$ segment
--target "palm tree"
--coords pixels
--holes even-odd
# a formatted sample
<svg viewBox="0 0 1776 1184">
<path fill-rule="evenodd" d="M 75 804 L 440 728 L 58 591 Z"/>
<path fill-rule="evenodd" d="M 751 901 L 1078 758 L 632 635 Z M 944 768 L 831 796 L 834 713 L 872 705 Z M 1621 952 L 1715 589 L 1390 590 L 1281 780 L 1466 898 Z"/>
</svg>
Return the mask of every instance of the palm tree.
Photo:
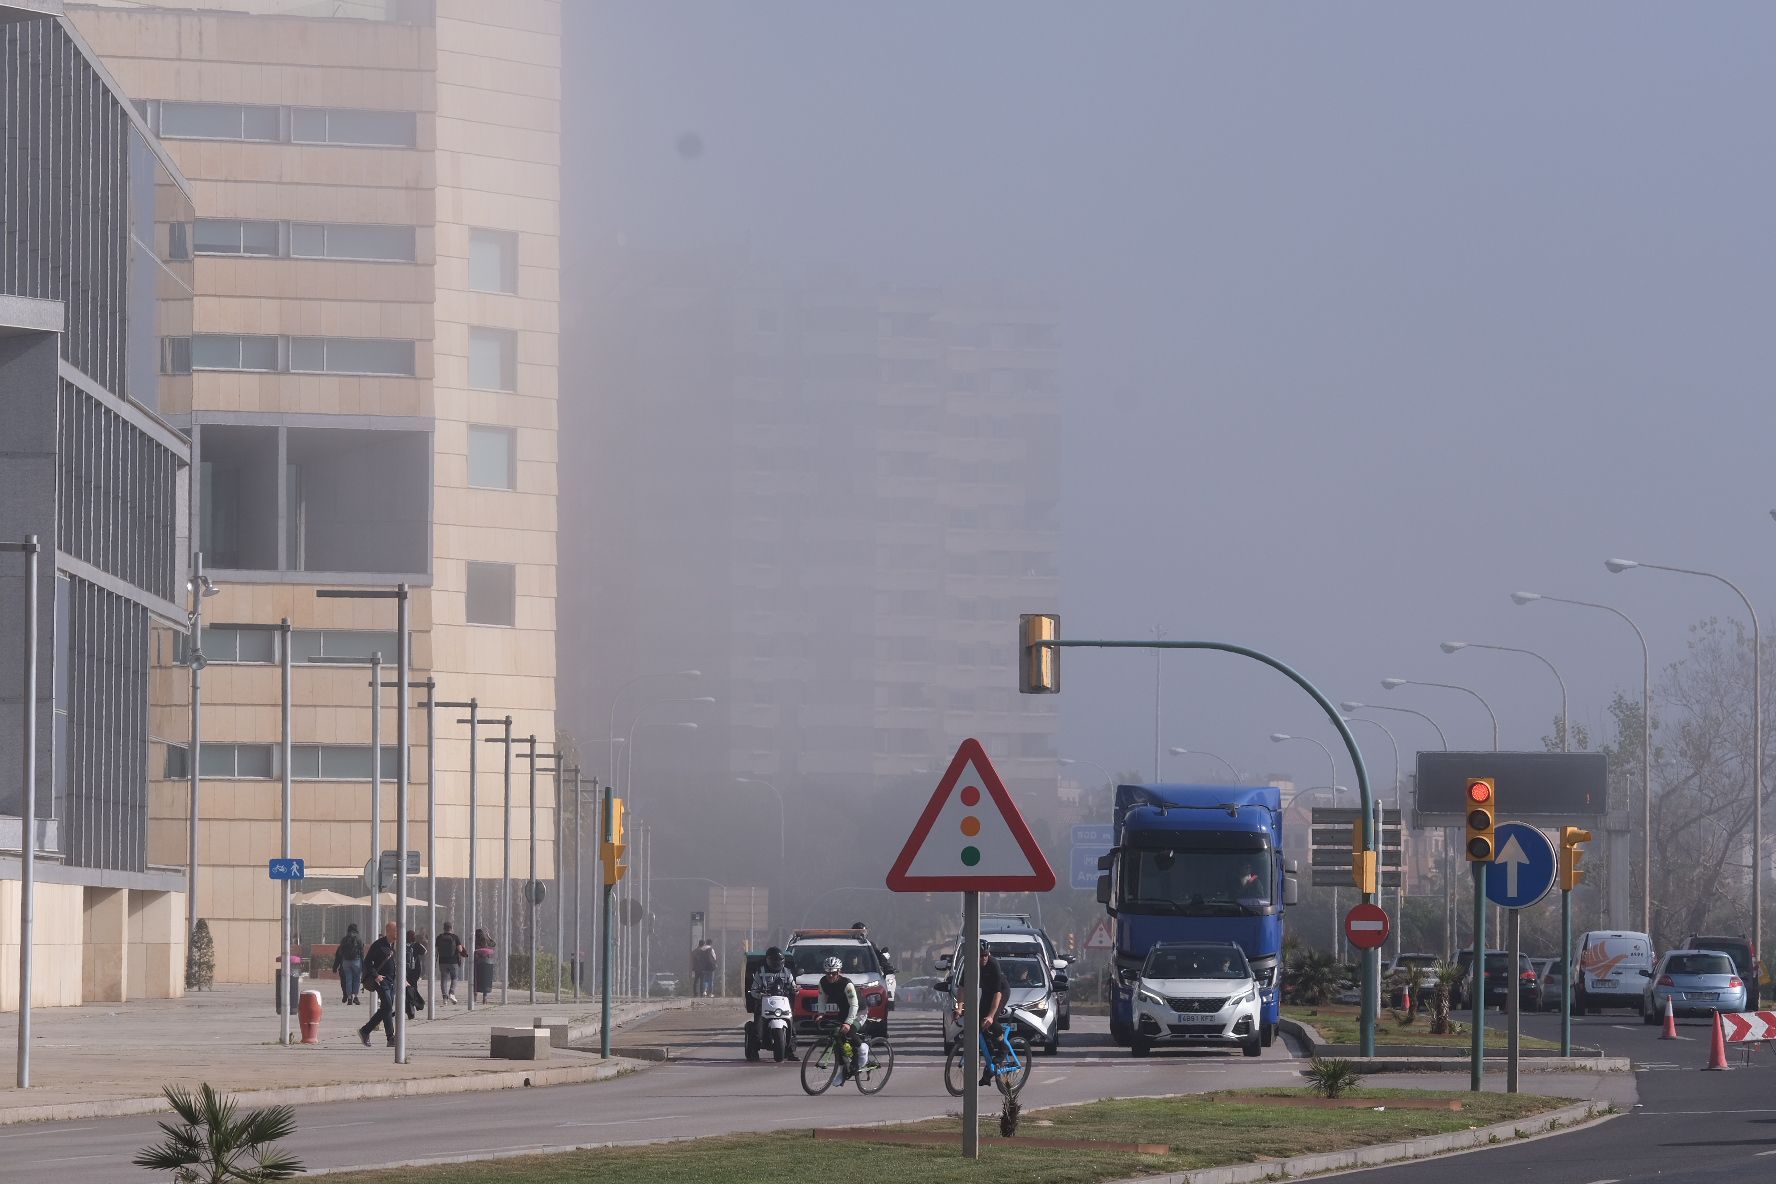
<svg viewBox="0 0 1776 1184">
<path fill-rule="evenodd" d="M 1454 1025 L 1451 1016 L 1451 991 L 1464 975 L 1460 964 L 1440 960 L 1434 967 L 1436 982 L 1434 991 L 1430 1032 L 1434 1035 L 1446 1035 L 1454 1032 Z"/>
<path fill-rule="evenodd" d="M 131 1163 L 152 1171 L 172 1173 L 176 1184 L 257 1184 L 288 1179 L 306 1170 L 298 1159 L 278 1151 L 274 1145 L 295 1131 L 294 1110 L 289 1106 L 270 1107 L 238 1114 L 235 1101 L 218 1094 L 206 1082 L 196 1095 L 179 1087 L 166 1087 L 162 1092 L 183 1126 L 164 1121 L 158 1124 L 167 1137 L 162 1143 L 141 1150 Z"/>
</svg>

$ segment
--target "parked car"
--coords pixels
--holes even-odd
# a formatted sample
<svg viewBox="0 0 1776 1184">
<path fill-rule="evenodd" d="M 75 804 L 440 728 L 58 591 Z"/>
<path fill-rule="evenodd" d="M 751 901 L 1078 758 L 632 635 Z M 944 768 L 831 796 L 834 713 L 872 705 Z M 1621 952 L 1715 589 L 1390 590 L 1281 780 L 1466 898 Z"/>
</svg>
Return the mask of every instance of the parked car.
<svg viewBox="0 0 1776 1184">
<path fill-rule="evenodd" d="M 1704 1014 L 1747 1010 L 1747 987 L 1733 958 L 1723 951 L 1680 949 L 1665 953 L 1645 980 L 1642 1005 L 1643 1022 L 1650 1025 L 1661 1022 L 1668 999 L 1675 1014 Z"/>
<path fill-rule="evenodd" d="M 1760 1006 L 1761 992 L 1761 965 L 1748 939 L 1743 936 L 1723 936 L 1691 935 L 1683 944 L 1682 948 L 1696 950 L 1715 950 L 1725 953 L 1732 958 L 1739 976 L 1744 980 L 1747 994 L 1747 1010 L 1755 1010 Z"/>
<path fill-rule="evenodd" d="M 1399 979 L 1401 983 L 1410 985 L 1413 995 L 1428 1003 L 1434 993 L 1437 983 L 1436 967 L 1442 961 L 1437 955 L 1426 953 L 1401 953 L 1393 960 L 1384 975 L 1384 982 Z M 1396 985 L 1390 988 L 1390 1005 L 1402 1006 L 1403 985 Z"/>
<path fill-rule="evenodd" d="M 1568 990 L 1565 959 L 1560 958 L 1544 959 L 1544 966 L 1538 971 L 1541 980 L 1543 1007 L 1553 1010 L 1559 1010 L 1562 994 Z"/>
<path fill-rule="evenodd" d="M 1261 1013 L 1259 1003 L 1259 986 L 1239 944 L 1231 942 L 1161 943 L 1151 947 L 1140 971 L 1133 994 L 1133 1034 L 1131 1054 L 1144 1057 L 1158 1043 L 1236 1046 L 1249 1058 L 1262 1054 Z"/>
<path fill-rule="evenodd" d="M 1534 1010 L 1539 1006 L 1540 998 L 1539 978 L 1527 955 L 1520 955 L 1515 975 L 1508 972 L 1509 956 L 1505 951 L 1487 950 L 1483 970 L 1483 995 L 1480 1008 L 1496 1006 L 1505 1011 L 1508 1005 L 1510 985 L 1514 978 L 1519 995 L 1519 1007 L 1523 1010 Z M 1464 970 L 1463 977 L 1452 992 L 1452 1005 L 1461 1008 L 1472 1007 L 1474 1002 L 1471 970 L 1472 950 L 1458 953 L 1458 963 Z M 1454 1002 L 1458 990 L 1461 1002 Z"/>
<path fill-rule="evenodd" d="M 658 996 L 664 995 L 668 996 L 677 994 L 679 989 L 679 978 L 675 971 L 655 971 L 651 977 L 651 994 Z"/>
<path fill-rule="evenodd" d="M 1574 1014 L 1597 1014 L 1605 1007 L 1625 1007 L 1638 1011 L 1643 1007 L 1645 979 L 1650 975 L 1655 959 L 1651 941 L 1647 934 L 1633 931 L 1589 931 L 1581 935 L 1574 982 L 1572 1010 Z"/>
</svg>

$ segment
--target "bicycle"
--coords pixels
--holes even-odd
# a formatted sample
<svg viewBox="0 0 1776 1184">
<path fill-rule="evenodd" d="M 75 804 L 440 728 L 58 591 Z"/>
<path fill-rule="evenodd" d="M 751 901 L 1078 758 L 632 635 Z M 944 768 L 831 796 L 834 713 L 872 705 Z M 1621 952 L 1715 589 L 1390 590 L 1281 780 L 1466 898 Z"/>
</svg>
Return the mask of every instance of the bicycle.
<svg viewBox="0 0 1776 1184">
<path fill-rule="evenodd" d="M 858 1031 L 848 1038 L 840 1035 L 835 1024 L 822 1024 L 823 1036 L 812 1043 L 802 1057 L 800 1072 L 801 1086 L 808 1095 L 817 1096 L 826 1092 L 833 1085 L 852 1080 L 861 1094 L 871 1095 L 880 1091 L 886 1084 L 892 1072 L 894 1057 L 893 1049 L 886 1036 L 864 1039 Z M 852 1039 L 862 1039 L 868 1050 L 867 1058 L 854 1075 L 847 1071 L 852 1059 Z"/>
<path fill-rule="evenodd" d="M 986 1030 L 978 1032 L 983 1067 L 991 1069 L 995 1086 L 1008 1097 L 1015 1097 L 1027 1080 L 1031 1067 L 1029 1042 L 1016 1032 L 1017 1026 L 1001 1013 L 997 1041 L 989 1042 Z M 944 1068 L 944 1082 L 947 1092 L 953 1096 L 962 1096 L 967 1082 L 965 1064 L 965 1050 L 959 1038 L 947 1055 Z"/>
</svg>

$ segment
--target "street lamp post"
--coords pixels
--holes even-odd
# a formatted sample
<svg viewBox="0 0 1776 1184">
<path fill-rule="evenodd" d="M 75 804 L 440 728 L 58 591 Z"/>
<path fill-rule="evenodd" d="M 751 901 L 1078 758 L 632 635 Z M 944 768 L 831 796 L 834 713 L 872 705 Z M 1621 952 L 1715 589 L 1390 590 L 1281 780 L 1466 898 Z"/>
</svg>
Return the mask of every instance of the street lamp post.
<svg viewBox="0 0 1776 1184">
<path fill-rule="evenodd" d="M 468 709 L 468 719 L 459 719 L 457 723 L 469 726 L 469 746 L 468 793 L 469 825 L 467 870 L 469 889 L 465 927 L 470 954 L 468 962 L 469 990 L 468 1011 L 475 1008 L 476 935 L 479 931 L 478 898 L 478 756 L 479 730 L 478 698 L 472 697 L 469 701 L 453 702 L 439 702 L 437 706 L 453 709 Z"/>
<path fill-rule="evenodd" d="M 1715 573 L 1692 569 L 1613 558 L 1605 561 L 1606 569 L 1615 574 L 1638 567 L 1712 579 L 1727 586 L 1741 599 L 1751 619 L 1753 639 L 1753 782 L 1751 898 L 1752 919 L 1751 940 L 1754 957 L 1761 960 L 1762 889 L 1764 780 L 1763 775 L 1761 647 L 1761 625 L 1752 601 L 1736 583 Z"/>
<path fill-rule="evenodd" d="M 1568 696 L 1565 682 L 1552 662 L 1539 652 L 1524 648 L 1482 643 L 1475 643 L 1459 641 L 1446 641 L 1439 644 L 1444 653 L 1453 654 L 1467 648 L 1483 649 L 1531 656 L 1544 664 L 1554 676 L 1560 691 L 1561 705 L 1559 724 L 1561 751 L 1568 752 Z"/>
<path fill-rule="evenodd" d="M 515 742 L 513 717 L 508 714 L 498 722 L 503 725 L 503 735 L 485 738 L 483 742 L 503 745 L 503 800 L 501 834 L 502 862 L 498 948 L 502 1006 L 508 1002 L 511 952 L 510 943 L 512 918 L 511 885 L 512 860 L 511 839 L 513 800 L 513 747 Z"/>
<path fill-rule="evenodd" d="M 1650 889 L 1652 876 L 1651 771 L 1650 664 L 1650 651 L 1644 634 L 1635 621 L 1620 610 L 1605 604 L 1530 592 L 1513 592 L 1510 598 L 1520 607 L 1540 600 L 1596 609 L 1613 614 L 1628 624 L 1635 634 L 1641 648 L 1643 661 L 1641 766 L 1642 770 L 1642 843 L 1643 869 L 1640 916 L 1643 931 L 1650 935 L 1652 931 Z"/>
<path fill-rule="evenodd" d="M 1469 695 L 1479 702 L 1486 711 L 1491 722 L 1492 734 L 1492 749 L 1496 752 L 1499 748 L 1499 730 L 1496 715 L 1488 702 L 1476 691 L 1466 686 L 1399 678 L 1383 678 L 1382 683 L 1383 688 L 1392 691 L 1402 686 L 1413 686 L 1455 690 Z"/>
<path fill-rule="evenodd" d="M 189 611 L 190 721 L 188 816 L 186 986 L 191 987 L 191 953 L 198 914 L 198 891 L 201 760 L 201 673 L 207 663 L 201 651 L 203 602 L 221 591 L 204 575 L 202 551 L 193 554 L 192 575 L 187 587 L 191 594 Z"/>
<path fill-rule="evenodd" d="M 542 890 L 538 874 L 538 793 L 537 778 L 539 761 L 551 762 L 551 770 L 556 777 L 555 814 L 559 814 L 559 752 L 538 750 L 538 737 L 534 733 L 525 738 L 529 751 L 522 756 L 529 764 L 528 879 L 525 894 L 528 905 L 529 969 L 529 1003 L 536 1003 L 538 940 L 538 912 Z"/>
<path fill-rule="evenodd" d="M 1330 768 L 1329 785 L 1333 787 L 1334 799 L 1337 791 L 1336 761 L 1329 748 L 1322 743 L 1310 737 L 1292 735 L 1278 732 L 1270 735 L 1271 741 L 1277 743 L 1297 741 L 1310 743 L 1321 750 L 1328 760 Z M 1332 951 L 1336 954 L 1344 951 L 1344 943 L 1342 933 L 1342 924 L 1339 916 L 1340 898 L 1340 889 L 1334 885 L 1332 901 L 1332 916 L 1333 934 Z M 1377 841 L 1377 850 L 1381 847 Z"/>
<path fill-rule="evenodd" d="M 20 542 L 0 542 L 0 552 L 22 553 L 25 558 L 25 625 L 21 659 L 21 829 L 18 940 L 19 944 L 18 979 L 19 993 L 16 1050 L 16 1086 L 21 1089 L 29 1088 L 34 930 L 37 772 L 37 729 L 39 602 L 39 564 L 42 547 L 38 536 L 33 533 Z M 192 835 L 196 835 L 195 790 L 193 794 Z M 190 935 L 196 924 L 192 920 L 187 930 L 188 948 Z M 196 897 L 188 884 L 192 900 Z M 190 869 L 195 872 L 195 858 Z"/>
<path fill-rule="evenodd" d="M 1392 747 L 1396 812 L 1400 814 L 1402 845 L 1400 874 L 1400 884 L 1396 886 L 1395 899 L 1396 920 L 1394 931 L 1397 958 L 1402 951 L 1404 920 L 1404 882 L 1406 866 L 1404 839 L 1406 829 L 1402 801 L 1399 745 L 1391 730 L 1377 721 L 1358 716 L 1346 716 L 1346 722 L 1365 723 L 1380 729 L 1389 740 Z"/>
<path fill-rule="evenodd" d="M 626 735 L 624 790 L 627 811 L 634 811 L 639 805 L 632 786 L 635 758 L 636 732 L 643 727 L 697 730 L 698 724 L 688 721 L 669 721 L 642 723 L 640 717 L 649 707 L 680 703 L 715 703 L 713 696 L 696 697 L 653 701 L 640 705 Z M 638 931 L 626 949 L 625 959 L 634 963 L 635 974 L 631 986 L 645 986 L 637 981 L 646 955 L 642 945 L 646 940 L 647 919 L 645 912 L 636 927 Z M 638 872 L 637 883 L 628 887 L 626 900 L 635 901 L 639 895 L 645 910 L 645 884 Z M 638 834 L 636 843 L 638 862 L 645 865 L 647 853 Z M 643 825 L 638 814 L 630 814 L 636 821 L 637 828 Z"/>
<path fill-rule="evenodd" d="M 1218 762 L 1227 768 L 1237 784 L 1243 782 L 1243 776 L 1232 763 L 1225 758 L 1209 751 L 1176 746 L 1168 747 L 1168 752 L 1174 756 L 1193 755 L 1208 757 Z"/>
<path fill-rule="evenodd" d="M 1454 900 L 1452 886 L 1454 873 L 1452 833 L 1450 828 L 1442 828 L 1444 836 L 1443 849 L 1443 879 L 1445 946 L 1446 960 L 1453 960 L 1455 939 Z M 1442 750 L 1448 752 L 1447 739 L 1440 725 L 1428 714 L 1410 708 L 1368 704 L 1356 701 L 1342 701 L 1339 706 L 1347 715 L 1359 710 L 1380 710 L 1413 715 L 1423 720 L 1436 732 Z"/>
<path fill-rule="evenodd" d="M 768 780 L 744 777 L 736 777 L 738 783 L 759 785 L 769 789 L 776 799 L 779 816 L 780 853 L 776 872 L 773 877 L 773 894 L 777 902 L 778 910 L 787 907 L 782 895 L 782 883 L 783 869 L 786 865 L 786 815 L 783 797 L 778 787 Z"/>
<path fill-rule="evenodd" d="M 656 679 L 681 678 L 701 679 L 701 671 L 692 669 L 682 671 L 645 673 L 631 678 L 619 686 L 611 700 L 607 722 L 607 737 L 616 737 L 615 722 L 617 706 L 626 691 L 642 682 Z M 613 786 L 617 785 L 616 770 L 616 752 L 613 746 L 608 755 L 607 785 Z"/>
</svg>

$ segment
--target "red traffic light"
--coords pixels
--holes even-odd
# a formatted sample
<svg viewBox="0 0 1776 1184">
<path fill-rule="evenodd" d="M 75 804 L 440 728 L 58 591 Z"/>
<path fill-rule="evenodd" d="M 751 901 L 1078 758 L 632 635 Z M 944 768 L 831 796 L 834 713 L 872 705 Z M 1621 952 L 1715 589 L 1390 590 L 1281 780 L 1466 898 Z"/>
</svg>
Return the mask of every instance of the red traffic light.
<svg viewBox="0 0 1776 1184">
<path fill-rule="evenodd" d="M 1474 781 L 1469 783 L 1467 791 L 1470 801 L 1479 804 L 1490 802 L 1492 795 L 1492 786 L 1484 781 Z"/>
</svg>

